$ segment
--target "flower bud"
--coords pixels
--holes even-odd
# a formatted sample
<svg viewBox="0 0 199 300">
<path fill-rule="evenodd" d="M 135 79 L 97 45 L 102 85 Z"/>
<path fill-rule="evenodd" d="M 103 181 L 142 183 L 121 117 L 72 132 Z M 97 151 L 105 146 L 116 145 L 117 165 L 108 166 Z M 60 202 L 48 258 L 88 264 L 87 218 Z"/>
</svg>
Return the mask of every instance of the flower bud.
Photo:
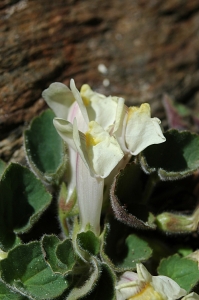
<svg viewBox="0 0 199 300">
<path fill-rule="evenodd" d="M 196 230 L 196 227 L 194 223 L 194 216 L 189 216 L 177 214 L 166 212 L 164 212 L 156 217 L 156 221 L 157 225 L 161 230 L 173 233 L 180 233 L 187 232 L 191 232 Z"/>
</svg>

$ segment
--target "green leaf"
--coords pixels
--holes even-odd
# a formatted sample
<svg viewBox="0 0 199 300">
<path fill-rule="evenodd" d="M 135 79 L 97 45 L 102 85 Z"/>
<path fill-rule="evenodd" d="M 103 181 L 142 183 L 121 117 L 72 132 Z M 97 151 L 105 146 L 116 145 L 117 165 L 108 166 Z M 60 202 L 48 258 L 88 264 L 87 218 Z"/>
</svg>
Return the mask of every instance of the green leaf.
<svg viewBox="0 0 199 300">
<path fill-rule="evenodd" d="M 5 170 L 7 165 L 4 161 L 0 159 L 0 180 Z"/>
<path fill-rule="evenodd" d="M 45 235 L 42 239 L 41 244 L 42 242 L 42 247 L 44 251 L 45 255 L 45 259 L 46 261 L 49 265 L 52 268 L 53 272 L 65 273 L 67 269 L 66 265 L 61 262 L 58 258 L 56 254 L 57 247 L 60 243 L 60 241 L 58 237 L 54 235 Z"/>
<path fill-rule="evenodd" d="M 43 212 L 48 206 L 51 202 L 52 197 L 45 189 L 40 180 L 36 178 L 34 174 L 28 169 L 18 164 L 10 164 L 4 173 L 1 180 L 0 185 L 0 248 L 5 251 L 13 247 L 20 242 L 16 234 L 27 232 L 33 225 L 38 219 Z"/>
<path fill-rule="evenodd" d="M 87 232 L 82 232 L 77 235 L 77 241 L 80 248 L 86 251 L 92 255 L 97 255 L 99 253 L 100 247 L 100 241 L 98 237 L 91 231 L 85 231 Z"/>
<path fill-rule="evenodd" d="M 33 242 L 28 244 L 18 246 L 9 252 L 8 257 L 0 262 L 1 274 L 3 280 L 13 288 L 17 291 L 19 291 L 25 295 L 32 297 L 35 299 L 53 299 L 61 295 L 68 287 L 68 283 L 65 278 L 61 274 L 57 274 L 53 273 L 51 269 L 45 262 L 41 248 L 39 242 Z"/>
<path fill-rule="evenodd" d="M 157 227 L 154 223 L 155 218 L 153 216 L 149 211 L 148 206 L 143 202 L 142 204 L 142 197 L 144 188 L 144 183 L 146 180 L 147 175 L 141 170 L 140 166 L 134 163 L 129 164 L 115 176 L 113 183 L 111 187 L 110 194 L 111 203 L 114 214 L 117 220 L 129 226 L 141 229 L 154 229 Z"/>
<path fill-rule="evenodd" d="M 22 295 L 15 291 L 13 291 L 8 287 L 7 287 L 5 283 L 3 283 L 0 279 L 0 300 L 26 300 L 30 299 Z"/>
<path fill-rule="evenodd" d="M 162 260 L 158 268 L 158 274 L 168 276 L 179 284 L 181 288 L 183 288 L 188 292 L 190 292 L 193 288 L 199 281 L 199 277 L 198 262 L 186 258 L 182 258 L 177 254 L 174 255 Z"/>
<path fill-rule="evenodd" d="M 152 250 L 144 239 L 134 234 L 128 234 L 128 227 L 120 223 L 115 220 L 111 220 L 110 226 L 106 225 L 106 229 L 103 233 L 103 242 L 102 240 L 103 245 L 101 253 L 102 259 L 113 269 L 118 272 L 130 270 L 136 270 L 136 263 L 143 262 L 150 258 L 152 254 Z"/>
<path fill-rule="evenodd" d="M 82 263 L 82 267 L 80 264 L 80 276 L 76 276 L 76 278 L 74 278 L 75 285 L 67 297 L 67 300 L 77 300 L 91 293 L 99 279 L 101 270 L 101 265 L 95 257 L 91 257 L 89 264 L 85 264 L 85 267 Z"/>
<path fill-rule="evenodd" d="M 177 249 L 177 252 L 183 257 L 184 257 L 192 253 L 193 252 L 192 248 L 186 247 L 181 247 L 183 246 L 179 247 L 179 249 Z"/>
<path fill-rule="evenodd" d="M 103 263 L 102 264 L 102 269 L 100 275 L 100 277 L 94 289 L 90 294 L 85 297 L 84 297 L 80 299 L 91 300 L 112 300 L 116 299 L 115 292 L 116 278 L 115 274 L 107 264 Z"/>
<path fill-rule="evenodd" d="M 43 180 L 48 183 L 55 184 L 59 184 L 60 180 L 65 170 L 66 164 L 65 146 L 62 140 L 54 127 L 53 122 L 54 114 L 51 110 L 47 110 L 40 115 L 40 116 L 35 118 L 32 122 L 29 129 L 24 132 L 24 136 L 25 148 L 28 160 L 30 166 L 37 175 Z"/>
<path fill-rule="evenodd" d="M 58 245 L 56 253 L 57 256 L 60 261 L 67 266 L 67 272 L 71 271 L 74 266 L 76 262 L 76 259 L 75 254 L 73 248 L 72 241 L 69 239 L 65 239 L 63 242 Z"/>
<path fill-rule="evenodd" d="M 152 253 L 152 249 L 149 247 L 147 242 L 140 238 L 136 235 L 134 234 L 132 234 L 128 236 L 125 242 L 126 250 L 126 255 L 122 261 L 116 266 L 125 270 L 136 268 L 136 263 L 139 263 L 145 261 L 151 257 Z"/>
<path fill-rule="evenodd" d="M 54 272 L 59 272 L 57 273 L 65 274 L 71 271 L 76 261 L 74 252 L 71 240 L 67 239 L 62 242 L 59 239 L 59 238 L 54 235 L 49 235 L 51 236 L 44 236 L 42 240 L 42 246 L 44 250 L 45 254 L 45 258 L 47 262 L 50 266 Z"/>
<path fill-rule="evenodd" d="M 199 167 L 199 135 L 186 131 L 179 132 L 179 131 L 173 129 L 168 131 L 164 134 L 166 138 L 166 142 L 158 145 L 152 145 L 148 147 L 139 155 L 139 159 L 142 167 L 147 173 L 151 173 L 157 171 L 159 176 L 163 180 L 170 180 L 179 179 L 190 175 L 194 173 Z"/>
</svg>

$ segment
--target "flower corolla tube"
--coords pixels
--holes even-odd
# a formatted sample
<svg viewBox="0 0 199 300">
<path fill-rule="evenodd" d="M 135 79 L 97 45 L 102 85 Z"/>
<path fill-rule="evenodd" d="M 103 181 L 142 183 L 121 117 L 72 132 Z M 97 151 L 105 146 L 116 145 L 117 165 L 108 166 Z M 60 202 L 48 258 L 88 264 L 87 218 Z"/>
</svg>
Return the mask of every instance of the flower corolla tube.
<svg viewBox="0 0 199 300">
<path fill-rule="evenodd" d="M 123 98 L 111 96 L 107 97 L 101 94 L 95 92 L 86 84 L 78 91 L 73 80 L 70 81 L 70 89 L 62 83 L 52 83 L 42 94 L 43 98 L 54 112 L 56 116 L 53 121 L 55 127 L 58 133 L 68 145 L 70 166 L 69 171 L 70 176 L 68 179 L 68 196 L 66 201 L 68 201 L 76 187 L 80 216 L 81 231 L 85 231 L 89 227 L 97 236 L 100 232 L 100 219 L 103 197 L 104 181 L 117 166 L 123 167 L 120 161 L 128 162 L 124 158 L 127 156 L 136 155 L 150 145 L 162 143 L 165 139 L 160 127 L 160 120 L 156 118 L 151 118 L 150 111 L 150 106 L 147 104 L 142 104 L 140 108 L 134 107 L 126 107 Z"/>
</svg>

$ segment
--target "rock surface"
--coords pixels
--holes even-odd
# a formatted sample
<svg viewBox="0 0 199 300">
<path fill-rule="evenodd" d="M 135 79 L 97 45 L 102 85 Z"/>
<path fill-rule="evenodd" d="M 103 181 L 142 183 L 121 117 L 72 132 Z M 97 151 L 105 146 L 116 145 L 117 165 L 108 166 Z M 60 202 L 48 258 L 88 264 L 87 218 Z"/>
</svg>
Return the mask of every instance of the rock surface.
<svg viewBox="0 0 199 300">
<path fill-rule="evenodd" d="M 0 0 L 0 7 L 0 121 L 0 154 L 3 159 L 8 160 L 21 160 L 22 130 L 32 118 L 46 107 L 40 93 L 52 82 L 59 81 L 69 84 L 70 78 L 74 78 L 78 88 L 84 83 L 89 83 L 93 89 L 106 94 L 121 95 L 126 99 L 127 103 L 136 104 L 146 101 L 150 103 L 156 116 L 164 119 L 164 112 L 161 101 L 163 94 L 167 93 L 180 102 L 187 104 L 195 109 L 199 109 L 199 0 L 167 0 L 163 1 L 153 0 L 127 0 L 93 1 L 63 0 L 55 1 L 43 0 Z"/>
</svg>

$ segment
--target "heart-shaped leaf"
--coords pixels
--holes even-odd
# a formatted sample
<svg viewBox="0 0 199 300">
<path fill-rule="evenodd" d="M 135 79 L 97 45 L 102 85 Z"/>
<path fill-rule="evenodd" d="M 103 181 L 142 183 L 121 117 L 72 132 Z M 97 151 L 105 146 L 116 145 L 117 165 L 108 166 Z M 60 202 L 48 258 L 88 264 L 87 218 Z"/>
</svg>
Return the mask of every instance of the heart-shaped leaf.
<svg viewBox="0 0 199 300">
<path fill-rule="evenodd" d="M 152 145 L 148 147 L 139 155 L 139 159 L 142 167 L 147 173 L 151 173 L 157 171 L 159 176 L 163 180 L 171 180 L 180 179 L 184 177 L 188 176 L 194 173 L 199 167 L 199 135 L 195 134 L 188 131 L 184 131 L 180 132 L 173 129 L 168 131 L 164 134 L 166 138 L 166 142 L 158 145 Z"/>
<path fill-rule="evenodd" d="M 148 259 L 149 259 L 152 254 L 152 250 L 148 245 L 146 241 L 134 234 L 130 234 L 125 241 L 126 253 L 126 254 L 122 261 L 119 262 L 117 266 L 119 268 L 121 268 L 125 270 L 136 268 L 136 264 L 147 260 Z"/>
<path fill-rule="evenodd" d="M 19 240 L 16 234 L 21 234 L 28 231 L 38 219 L 43 212 L 49 205 L 52 199 L 51 195 L 46 191 L 43 185 L 39 179 L 28 169 L 18 164 L 10 164 L 4 173 L 1 180 L 0 185 L 0 248 L 5 251 L 9 249 L 18 244 Z"/>
<path fill-rule="evenodd" d="M 158 272 L 160 275 L 164 275 L 169 277 L 171 278 L 179 284 L 181 288 L 183 288 L 188 292 L 193 289 L 193 288 L 199 281 L 199 277 L 198 262 L 192 260 L 187 258 L 182 258 L 177 254 L 174 255 L 162 260 L 158 268 Z"/>
<path fill-rule="evenodd" d="M 26 295 L 38 300 L 47 299 L 54 299 L 62 294 L 68 287 L 68 283 L 65 277 L 60 274 L 56 274 L 52 272 L 51 268 L 47 265 L 44 259 L 40 244 L 39 242 L 34 242 L 24 245 L 20 245 L 16 247 L 10 251 L 8 257 L 0 262 L 1 275 L 4 282 L 8 284 L 14 289 L 21 292 Z"/>
<path fill-rule="evenodd" d="M 115 220 L 111 220 L 110 226 L 107 224 L 103 233 L 103 237 L 102 239 L 103 245 L 101 253 L 102 259 L 107 263 L 115 270 L 118 272 L 121 272 L 129 270 L 136 270 L 136 263 L 143 262 L 150 258 L 152 254 L 152 250 L 144 239 L 135 234 L 129 234 L 129 228 L 121 223 Z"/>
<path fill-rule="evenodd" d="M 53 119 L 55 116 L 51 110 L 47 110 L 40 115 L 40 116 L 35 118 L 32 122 L 29 129 L 25 130 L 24 137 L 25 149 L 30 166 L 37 175 L 43 180 L 48 183 L 53 184 L 59 184 L 60 179 L 63 175 L 66 165 L 66 160 L 65 147 L 63 142 L 53 125 Z"/>
<path fill-rule="evenodd" d="M 44 250 L 45 254 L 45 258 L 48 263 L 54 272 L 65 274 L 71 271 L 76 261 L 75 260 L 75 256 L 71 240 L 67 239 L 63 241 L 60 241 L 59 238 L 54 235 L 50 235 L 48 236 L 44 236 L 42 240 L 42 246 Z"/>
<path fill-rule="evenodd" d="M 100 241 L 98 237 L 91 231 L 85 231 L 87 232 L 82 232 L 77 235 L 77 240 L 78 244 L 81 249 L 81 250 L 86 251 L 90 254 L 93 255 L 97 255 L 99 253 L 100 245 Z"/>
</svg>

